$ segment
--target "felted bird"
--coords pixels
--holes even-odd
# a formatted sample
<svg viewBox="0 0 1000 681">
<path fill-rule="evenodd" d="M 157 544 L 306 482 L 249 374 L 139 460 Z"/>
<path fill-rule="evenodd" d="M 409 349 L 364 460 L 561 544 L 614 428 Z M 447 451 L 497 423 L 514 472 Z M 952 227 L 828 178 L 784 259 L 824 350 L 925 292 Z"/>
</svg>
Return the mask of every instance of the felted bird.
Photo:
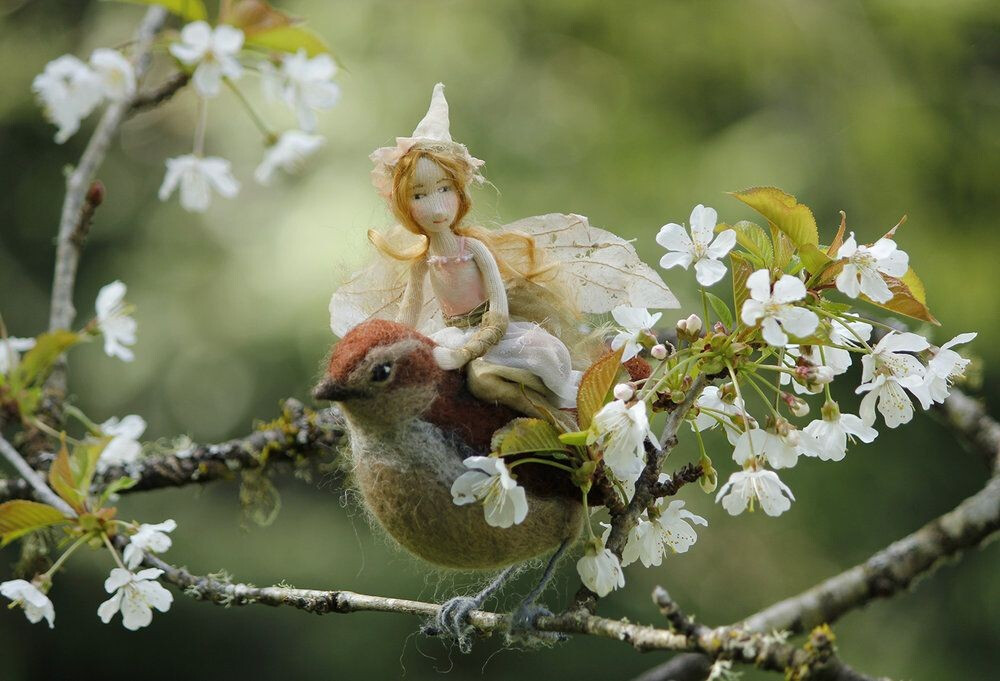
<svg viewBox="0 0 1000 681">
<path fill-rule="evenodd" d="M 579 537 L 583 520 L 581 494 L 564 473 L 550 466 L 528 463 L 518 466 L 518 484 L 525 488 L 529 511 L 523 522 L 504 529 L 486 523 L 481 505 L 455 505 L 451 492 L 452 483 L 468 469 L 462 464 L 465 457 L 489 454 L 493 432 L 522 415 L 505 406 L 479 400 L 468 391 L 462 371 L 440 369 L 433 356 L 434 342 L 414 329 L 392 321 L 372 319 L 355 326 L 334 347 L 324 376 L 313 392 L 317 399 L 336 401 L 344 415 L 350 438 L 353 478 L 374 518 L 401 546 L 426 561 L 447 568 L 486 570 L 505 568 L 485 590 L 473 598 L 456 597 L 444 604 L 433 629 L 452 636 L 465 648 L 468 637 L 467 613 L 482 605 L 519 563 L 555 550 L 541 584 L 532 591 L 515 613 L 514 624 L 527 629 L 544 609 L 534 605 L 561 554 Z"/>
</svg>

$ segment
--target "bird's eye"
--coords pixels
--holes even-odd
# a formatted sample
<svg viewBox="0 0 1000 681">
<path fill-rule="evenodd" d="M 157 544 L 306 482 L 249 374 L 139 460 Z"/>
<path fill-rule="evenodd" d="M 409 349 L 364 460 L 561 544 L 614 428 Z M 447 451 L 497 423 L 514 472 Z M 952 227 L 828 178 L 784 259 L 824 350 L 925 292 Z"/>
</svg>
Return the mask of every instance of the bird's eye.
<svg viewBox="0 0 1000 681">
<path fill-rule="evenodd" d="M 374 366 L 371 371 L 371 380 L 374 382 L 384 382 L 390 377 L 391 373 L 392 365 L 390 362 L 385 362 Z"/>
</svg>

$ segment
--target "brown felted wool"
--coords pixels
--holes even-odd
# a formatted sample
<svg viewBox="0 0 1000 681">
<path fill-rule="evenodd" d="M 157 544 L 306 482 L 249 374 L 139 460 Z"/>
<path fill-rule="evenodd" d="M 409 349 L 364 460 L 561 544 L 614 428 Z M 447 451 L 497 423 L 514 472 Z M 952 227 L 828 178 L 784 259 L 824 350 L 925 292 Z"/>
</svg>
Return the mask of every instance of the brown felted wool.
<svg viewBox="0 0 1000 681">
<path fill-rule="evenodd" d="M 321 392 L 341 404 L 350 433 L 353 476 L 373 517 L 402 547 L 435 564 L 449 568 L 487 569 L 516 563 L 552 550 L 566 538 L 578 536 L 583 518 L 579 495 L 554 494 L 528 482 L 533 476 L 526 470 L 525 483 L 529 512 L 524 522 L 504 530 L 486 525 L 481 504 L 455 506 L 450 491 L 451 485 L 466 469 L 462 462 L 468 456 L 488 453 L 492 433 L 517 415 L 508 408 L 479 401 L 468 392 L 461 372 L 440 370 L 432 356 L 433 343 L 415 331 L 394 322 L 371 320 L 356 327 L 334 348 Z"/>
</svg>

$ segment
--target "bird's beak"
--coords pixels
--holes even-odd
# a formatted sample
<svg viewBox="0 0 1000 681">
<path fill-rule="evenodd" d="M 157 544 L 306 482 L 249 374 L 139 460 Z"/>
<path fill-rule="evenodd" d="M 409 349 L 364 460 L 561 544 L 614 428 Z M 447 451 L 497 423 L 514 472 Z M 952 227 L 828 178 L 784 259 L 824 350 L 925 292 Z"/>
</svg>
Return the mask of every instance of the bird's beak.
<svg viewBox="0 0 1000 681">
<path fill-rule="evenodd" d="M 357 391 L 348 388 L 328 377 L 323 379 L 313 390 L 313 397 L 318 400 L 338 401 L 342 401 L 358 395 Z"/>
</svg>

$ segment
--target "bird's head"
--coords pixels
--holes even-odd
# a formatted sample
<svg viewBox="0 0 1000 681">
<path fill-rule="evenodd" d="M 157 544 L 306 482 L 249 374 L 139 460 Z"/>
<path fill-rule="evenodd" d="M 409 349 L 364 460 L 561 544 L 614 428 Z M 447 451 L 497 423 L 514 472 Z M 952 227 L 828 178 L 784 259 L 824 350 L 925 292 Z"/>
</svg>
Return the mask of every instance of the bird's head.
<svg viewBox="0 0 1000 681">
<path fill-rule="evenodd" d="M 386 320 L 372 319 L 360 324 L 347 333 L 333 348 L 324 377 L 314 389 L 313 396 L 317 399 L 337 402 L 351 418 L 388 425 L 418 417 L 428 409 L 437 395 L 438 385 L 445 374 L 433 359 L 434 342 L 408 326 Z"/>
</svg>

